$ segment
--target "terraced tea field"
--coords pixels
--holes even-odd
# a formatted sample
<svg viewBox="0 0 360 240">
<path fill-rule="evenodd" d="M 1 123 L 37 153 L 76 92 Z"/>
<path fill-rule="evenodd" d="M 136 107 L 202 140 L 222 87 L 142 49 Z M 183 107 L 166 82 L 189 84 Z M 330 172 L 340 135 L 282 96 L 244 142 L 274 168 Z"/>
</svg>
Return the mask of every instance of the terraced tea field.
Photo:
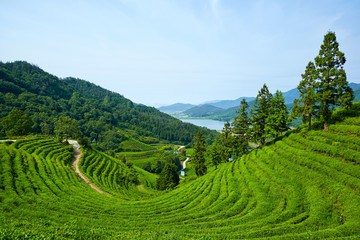
<svg viewBox="0 0 360 240">
<path fill-rule="evenodd" d="M 73 156 L 73 150 L 51 140 L 41 139 L 22 140 L 12 144 L 0 143 L 0 239 L 41 239 L 62 238 L 85 239 L 260 239 L 356 239 L 360 238 L 360 118 L 350 118 L 340 124 L 332 125 L 328 132 L 314 131 L 291 134 L 272 145 L 256 150 L 236 161 L 222 165 L 217 169 L 195 180 L 181 185 L 173 191 L 160 193 L 152 189 L 156 180 L 152 175 L 137 168 L 131 170 L 117 160 L 94 150 L 83 150 L 83 157 L 80 163 L 82 172 L 98 186 L 111 195 L 99 194 L 80 179 L 71 167 Z M 132 174 L 138 174 L 138 181 L 133 181 Z"/>
</svg>

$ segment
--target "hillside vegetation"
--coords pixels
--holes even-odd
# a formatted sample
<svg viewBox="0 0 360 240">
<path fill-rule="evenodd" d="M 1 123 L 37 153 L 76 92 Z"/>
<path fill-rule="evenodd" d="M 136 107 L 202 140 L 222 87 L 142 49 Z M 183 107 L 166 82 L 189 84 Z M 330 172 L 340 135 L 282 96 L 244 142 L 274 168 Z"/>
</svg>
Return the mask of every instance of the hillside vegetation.
<svg viewBox="0 0 360 240">
<path fill-rule="evenodd" d="M 155 142 L 170 142 L 185 145 L 190 143 L 195 135 L 201 128 L 191 124 L 183 122 L 159 111 L 154 108 L 136 104 L 117 93 L 109 91 L 83 80 L 72 78 L 60 79 L 27 62 L 18 61 L 11 63 L 0 63 L 0 119 L 6 117 L 12 110 L 20 110 L 26 113 L 32 120 L 33 124 L 30 132 L 36 134 L 55 135 L 58 120 L 65 116 L 75 121 L 73 125 L 78 125 L 82 136 L 86 136 L 101 151 L 122 151 L 120 143 L 127 140 L 132 141 L 136 140 L 144 142 L 150 138 Z M 202 129 L 210 143 L 217 133 L 206 129 Z M 10 131 L 4 131 L 0 131 L 0 136 L 9 135 Z M 72 137 L 78 138 L 72 130 Z"/>
<path fill-rule="evenodd" d="M 155 181 L 153 176 L 136 168 L 132 169 L 115 159 L 94 150 L 83 150 L 82 171 L 111 196 L 97 193 L 78 177 L 71 167 L 73 152 L 71 147 L 60 144 L 50 139 L 32 139 L 0 144 L 0 236 L 5 239 L 30 238 L 45 239 L 49 238 L 98 239 L 244 239 L 357 239 L 360 233 L 360 137 L 360 103 L 356 103 L 349 111 L 338 110 L 332 119 L 338 123 L 329 126 L 328 132 L 302 129 L 287 134 L 283 139 L 251 152 L 232 162 L 219 165 L 217 169 L 195 180 L 181 184 L 173 191 L 161 193 L 151 189 Z"/>
</svg>

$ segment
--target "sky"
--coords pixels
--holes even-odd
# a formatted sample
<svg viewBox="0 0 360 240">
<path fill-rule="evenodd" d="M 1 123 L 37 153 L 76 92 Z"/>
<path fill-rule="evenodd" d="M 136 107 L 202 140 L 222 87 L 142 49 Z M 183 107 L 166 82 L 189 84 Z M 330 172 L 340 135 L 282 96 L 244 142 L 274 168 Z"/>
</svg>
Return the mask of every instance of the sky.
<svg viewBox="0 0 360 240">
<path fill-rule="evenodd" d="M 119 93 L 134 102 L 156 107 L 180 102 L 196 104 L 213 100 L 230 100 L 242 97 L 255 97 L 265 82 L 272 93 L 279 89 L 284 92 L 297 87 L 309 61 L 313 61 L 318 54 L 325 34 L 329 31 L 335 32 L 340 46 L 340 51 L 344 52 L 347 60 L 344 67 L 349 82 L 360 83 L 360 0 L 290 0 L 119 0 L 31 0 L 0 0 L 0 61 L 7 62 L 22 60 L 27 61 L 58 77 L 63 78 L 71 76 L 89 81 L 111 91 Z"/>
</svg>

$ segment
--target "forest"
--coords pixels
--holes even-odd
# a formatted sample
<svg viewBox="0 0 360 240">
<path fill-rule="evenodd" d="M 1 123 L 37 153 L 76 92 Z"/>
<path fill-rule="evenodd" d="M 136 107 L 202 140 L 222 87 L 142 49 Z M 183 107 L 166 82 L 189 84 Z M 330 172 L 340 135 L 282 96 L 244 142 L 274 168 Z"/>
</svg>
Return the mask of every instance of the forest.
<svg viewBox="0 0 360 240">
<path fill-rule="evenodd" d="M 172 143 L 186 145 L 191 143 L 193 138 L 200 128 L 191 124 L 185 123 L 159 111 L 154 108 L 134 103 L 117 93 L 106 90 L 87 81 L 71 78 L 60 79 L 44 71 L 38 67 L 23 61 L 17 61 L 10 63 L 0 63 L 0 118 L 3 119 L 10 114 L 8 121 L 4 120 L 0 127 L 0 134 L 4 137 L 32 134 L 38 134 L 77 138 L 86 137 L 98 150 L 118 152 L 122 151 L 120 144 L 126 140 L 133 139 L 146 143 Z M 206 129 L 202 130 L 210 144 L 218 133 Z M 21 129 L 15 130 L 16 126 L 20 126 L 23 118 L 18 116 L 30 117 L 30 127 L 25 124 Z M 65 131 L 66 126 L 71 126 L 71 130 Z M 14 119 L 18 121 L 13 125 Z"/>
</svg>

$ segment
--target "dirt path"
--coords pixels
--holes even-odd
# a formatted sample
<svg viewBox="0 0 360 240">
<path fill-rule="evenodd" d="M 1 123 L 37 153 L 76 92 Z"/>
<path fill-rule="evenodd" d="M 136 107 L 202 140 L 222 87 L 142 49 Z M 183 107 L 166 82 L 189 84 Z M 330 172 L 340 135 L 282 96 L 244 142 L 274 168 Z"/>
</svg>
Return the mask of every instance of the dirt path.
<svg viewBox="0 0 360 240">
<path fill-rule="evenodd" d="M 99 188 L 90 182 L 80 171 L 79 166 L 78 164 L 82 154 L 82 151 L 79 149 L 73 144 L 74 148 L 74 162 L 73 160 L 72 166 L 75 170 L 76 173 L 80 176 L 82 180 L 88 184 L 88 185 L 99 193 L 104 194 L 108 196 L 112 196 L 111 195 L 103 191 Z"/>
<path fill-rule="evenodd" d="M 186 166 L 186 162 L 189 161 L 189 157 L 187 157 L 185 161 L 183 163 L 183 169 L 181 170 L 185 170 Z"/>
</svg>

